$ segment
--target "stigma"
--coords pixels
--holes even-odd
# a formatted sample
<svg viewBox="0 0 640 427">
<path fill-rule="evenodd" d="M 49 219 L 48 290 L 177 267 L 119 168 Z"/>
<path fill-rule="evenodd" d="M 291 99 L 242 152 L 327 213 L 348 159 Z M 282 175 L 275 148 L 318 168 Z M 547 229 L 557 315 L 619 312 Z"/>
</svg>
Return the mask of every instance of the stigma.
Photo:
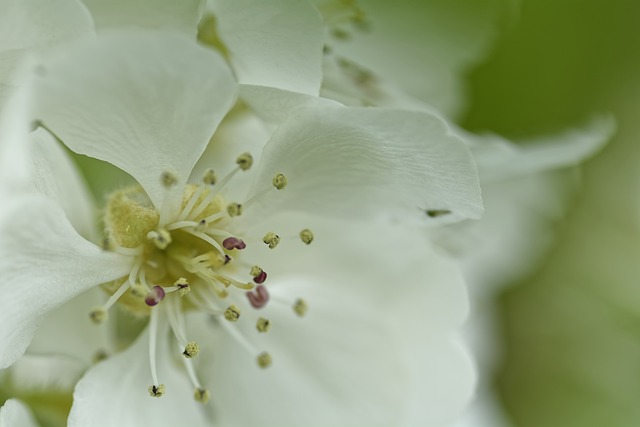
<svg viewBox="0 0 640 427">
<path fill-rule="evenodd" d="M 254 160 L 248 152 L 238 156 L 235 167 L 220 180 L 212 169 L 206 170 L 200 183 L 187 184 L 183 187 L 181 204 L 174 217 L 161 222 L 161 215 L 142 188 L 137 185 L 114 192 L 108 199 L 104 217 L 106 249 L 132 257 L 132 267 L 128 275 L 101 286 L 109 295 L 104 304 L 92 310 L 89 317 L 96 323 L 107 321 L 109 309 L 116 303 L 138 316 L 149 317 L 149 364 L 152 384 L 148 389 L 150 396 L 160 397 L 165 394 L 165 386 L 160 381 L 161 373 L 156 370 L 156 344 L 159 318 L 166 318 L 175 339 L 176 352 L 185 365 L 185 370 L 194 388 L 194 399 L 205 404 L 211 397 L 209 391 L 201 385 L 191 361 L 203 353 L 199 344 L 191 339 L 185 318 L 186 313 L 196 311 L 220 320 L 220 324 L 251 353 L 259 368 L 267 368 L 274 363 L 270 352 L 254 347 L 251 343 L 254 339 L 244 331 L 252 331 L 256 334 L 265 334 L 271 327 L 268 314 L 271 298 L 269 288 L 271 277 L 267 272 L 269 266 L 258 265 L 245 255 L 245 250 L 250 244 L 273 249 L 281 243 L 281 236 L 272 231 L 259 235 L 246 235 L 236 223 L 246 210 L 254 208 L 253 202 L 259 197 L 266 197 L 266 192 L 242 203 L 226 201 L 221 192 L 235 175 L 250 170 Z M 174 172 L 165 172 L 159 178 L 161 184 L 172 191 L 180 180 Z M 288 181 L 284 174 L 278 173 L 273 177 L 271 190 L 284 191 Z M 286 303 L 294 307 L 294 313 L 301 318 L 307 311 L 306 302 L 300 298 Z M 313 233 L 308 229 L 299 232 L 299 239 L 308 246 L 313 240 Z M 240 329 L 235 325 L 248 322 L 255 326 Z"/>
</svg>

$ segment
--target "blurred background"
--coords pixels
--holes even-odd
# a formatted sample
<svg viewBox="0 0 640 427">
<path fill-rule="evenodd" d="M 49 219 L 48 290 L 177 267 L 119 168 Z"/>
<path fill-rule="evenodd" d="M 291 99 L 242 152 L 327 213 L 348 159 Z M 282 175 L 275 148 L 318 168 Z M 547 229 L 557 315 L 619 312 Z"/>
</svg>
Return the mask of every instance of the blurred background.
<svg viewBox="0 0 640 427">
<path fill-rule="evenodd" d="M 490 337 L 502 348 L 490 365 L 486 381 L 498 398 L 497 412 L 502 412 L 502 424 L 518 427 L 630 427 L 640 425 L 640 288 L 640 211 L 640 61 L 640 2 L 633 0 L 523 0 L 516 2 L 506 1 L 508 12 L 502 15 L 497 36 L 487 56 L 465 76 L 468 104 L 457 120 L 464 127 L 475 132 L 490 131 L 514 139 L 556 132 L 576 125 L 597 113 L 612 113 L 618 122 L 616 135 L 603 150 L 580 168 L 581 184 L 569 200 L 565 216 L 553 225 L 556 237 L 549 249 L 527 274 L 514 282 L 504 283 L 493 295 L 495 336 Z M 494 427 L 500 424 L 494 417 L 495 424 L 488 424 L 485 418 L 478 426 Z"/>
</svg>

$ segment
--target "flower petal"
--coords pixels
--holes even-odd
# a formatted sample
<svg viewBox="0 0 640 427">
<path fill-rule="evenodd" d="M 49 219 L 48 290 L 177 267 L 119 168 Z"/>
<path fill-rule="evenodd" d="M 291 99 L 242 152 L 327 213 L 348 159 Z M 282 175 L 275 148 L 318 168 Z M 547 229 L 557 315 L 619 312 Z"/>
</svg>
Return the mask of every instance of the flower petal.
<svg viewBox="0 0 640 427">
<path fill-rule="evenodd" d="M 14 399 L 8 399 L 0 409 L 0 427 L 39 427 L 26 405 L 24 405 L 21 401 Z"/>
<path fill-rule="evenodd" d="M 130 32 L 108 34 L 95 40 L 78 43 L 57 55 L 44 65 L 46 71 L 39 83 L 38 118 L 70 148 L 76 152 L 110 162 L 133 176 L 142 185 L 157 208 L 161 209 L 167 193 L 161 182 L 161 175 L 167 171 L 177 176 L 177 189 L 186 182 L 191 170 L 202 153 L 215 129 L 235 99 L 235 83 L 223 60 L 216 54 L 177 34 Z M 181 194 L 173 190 L 169 203 L 173 210 L 177 208 Z"/>
<path fill-rule="evenodd" d="M 260 209 L 252 209 L 262 216 L 283 208 L 317 213 L 321 215 L 348 216 L 359 219 L 411 219 L 415 222 L 455 221 L 464 218 L 477 218 L 483 212 L 476 167 L 465 144 L 451 133 L 445 122 L 436 116 L 427 113 L 382 109 L 324 106 L 317 105 L 302 108 L 290 117 L 275 133 L 265 148 L 251 196 L 258 194 L 270 187 L 272 178 L 276 173 L 284 173 L 290 184 L 282 191 L 262 196 Z M 448 211 L 447 215 L 430 218 L 424 210 Z"/>
<path fill-rule="evenodd" d="M 230 60 L 240 83 L 269 86 L 318 96 L 322 76 L 321 71 L 322 54 L 324 43 L 324 29 L 319 13 L 305 0 L 271 0 L 267 2 L 259 0 L 215 0 L 212 4 L 220 37 L 228 49 Z"/>
<path fill-rule="evenodd" d="M 185 372 L 170 358 L 175 352 L 170 351 L 166 326 L 158 336 L 157 366 L 160 382 L 166 385 L 166 395 L 159 398 L 152 398 L 147 390 L 151 383 L 148 353 L 149 332 L 148 327 L 135 343 L 125 351 L 91 368 L 79 382 L 74 393 L 74 401 L 68 421 L 68 427 L 80 427 L 96 425 L 107 427 L 136 426 L 208 426 L 212 424 L 206 418 L 202 405 L 194 400 L 193 395 L 194 391 Z"/>
<path fill-rule="evenodd" d="M 195 37 L 197 30 L 197 24 L 203 0 L 183 0 L 179 1 L 167 0 L 84 0 L 94 19 L 99 30 L 114 28 L 139 27 L 152 29 L 175 30 L 181 31 L 190 36 Z"/>
<path fill-rule="evenodd" d="M 62 209 L 40 196 L 25 196 L 4 206 L 0 218 L 0 289 L 3 297 L 0 301 L 0 310 L 3 320 L 0 324 L 0 341 L 4 344 L 0 356 L 0 369 L 9 366 L 23 354 L 44 315 L 85 290 L 97 285 L 126 275 L 130 268 L 130 257 L 104 252 L 79 236 L 68 221 Z"/>
</svg>

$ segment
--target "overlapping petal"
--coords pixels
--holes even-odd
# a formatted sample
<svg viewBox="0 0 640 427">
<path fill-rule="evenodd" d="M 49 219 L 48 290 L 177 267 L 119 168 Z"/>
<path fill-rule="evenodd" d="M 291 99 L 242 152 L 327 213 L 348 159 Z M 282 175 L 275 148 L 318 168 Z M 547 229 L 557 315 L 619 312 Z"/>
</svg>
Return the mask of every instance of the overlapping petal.
<svg viewBox="0 0 640 427">
<path fill-rule="evenodd" d="M 259 0 L 215 0 L 210 3 L 217 18 L 216 22 L 220 37 L 228 49 L 229 57 L 240 83 L 267 86 L 313 95 L 318 95 L 321 79 L 321 65 L 324 40 L 324 28 L 319 14 L 307 0 L 272 0 L 267 2 Z"/>
<path fill-rule="evenodd" d="M 38 425 L 27 407 L 21 401 L 14 399 L 9 399 L 0 409 L 0 427 L 38 427 Z"/>
<path fill-rule="evenodd" d="M 183 36 L 150 32 L 121 32 L 103 36 L 95 40 L 83 42 L 61 52 L 43 65 L 45 70 L 37 85 L 37 117 L 69 147 L 76 152 L 110 162 L 133 176 L 143 187 L 156 207 L 161 210 L 167 193 L 161 182 L 161 175 L 168 171 L 178 179 L 174 188 L 181 188 L 219 123 L 235 99 L 235 82 L 223 60 L 215 53 L 199 46 Z M 182 193 L 174 191 L 170 196 L 169 205 L 175 209 Z"/>
<path fill-rule="evenodd" d="M 5 319 L 0 326 L 0 339 L 3 343 L 3 350 L 0 354 L 0 367 L 4 368 L 10 365 L 23 354 L 44 315 L 85 290 L 97 285 L 127 275 L 131 262 L 128 257 L 104 252 L 79 236 L 68 221 L 63 210 L 42 196 L 33 195 L 15 199 L 3 209 L 0 216 L 0 232 L 3 237 L 0 243 L 0 289 L 4 297 L 0 301 L 0 309 Z"/>
<path fill-rule="evenodd" d="M 352 216 L 360 219 L 407 219 L 415 222 L 428 221 L 424 210 L 445 210 L 451 212 L 438 220 L 452 221 L 464 218 L 478 218 L 482 211 L 479 184 L 475 165 L 465 144 L 453 135 L 442 119 L 428 113 L 394 110 L 318 105 L 302 107 L 279 127 L 265 147 L 252 194 L 257 194 L 269 187 L 275 173 L 284 173 L 290 183 L 284 191 L 262 198 L 261 216 L 278 208 L 313 212 L 324 215 Z"/>
</svg>

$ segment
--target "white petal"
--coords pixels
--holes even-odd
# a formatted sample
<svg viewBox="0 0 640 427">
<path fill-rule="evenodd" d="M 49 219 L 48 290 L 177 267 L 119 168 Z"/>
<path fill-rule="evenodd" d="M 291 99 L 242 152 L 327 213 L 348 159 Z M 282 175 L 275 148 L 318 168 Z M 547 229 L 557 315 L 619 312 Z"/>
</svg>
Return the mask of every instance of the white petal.
<svg viewBox="0 0 640 427">
<path fill-rule="evenodd" d="M 49 134 L 41 128 L 31 134 L 32 142 L 32 181 L 37 191 L 49 197 L 62 207 L 71 223 L 79 234 L 92 241 L 96 241 L 97 233 L 95 226 L 95 213 L 93 207 L 93 201 L 84 181 L 75 165 L 57 141 Z"/>
<path fill-rule="evenodd" d="M 20 400 L 11 399 L 6 401 L 0 409 L 0 427 L 39 427 L 26 405 L 24 405 Z"/>
<path fill-rule="evenodd" d="M 4 206 L 0 217 L 0 287 L 3 297 L 0 301 L 0 311 L 2 318 L 0 325 L 0 341 L 4 344 L 0 356 L 0 369 L 9 366 L 23 354 L 44 315 L 85 290 L 102 283 L 124 276 L 130 269 L 131 260 L 127 257 L 104 252 L 79 236 L 68 221 L 62 209 L 40 196 L 27 196 Z"/>
<path fill-rule="evenodd" d="M 93 22 L 86 8 L 77 0 L 0 0 L 0 66 L 0 109 L 3 104 L 11 88 L 18 84 L 19 75 L 16 71 L 20 62 L 30 50 L 43 49 L 86 34 L 91 34 L 93 30 Z"/>
<path fill-rule="evenodd" d="M 476 168 L 468 150 L 462 141 L 453 135 L 445 123 L 436 116 L 427 113 L 380 109 L 345 107 L 315 106 L 302 108 L 278 129 L 265 148 L 252 193 L 257 194 L 271 186 L 272 177 L 277 173 L 283 173 L 288 179 L 289 184 L 283 191 L 273 191 L 261 199 L 261 207 L 252 210 L 263 216 L 278 209 L 288 209 L 314 212 L 321 215 L 348 216 L 359 219 L 409 219 L 415 222 L 453 221 L 468 217 L 477 218 L 483 212 Z M 435 219 L 427 217 L 424 210 L 449 210 L 451 213 Z"/>
<path fill-rule="evenodd" d="M 238 77 L 239 83 L 268 86 L 314 95 L 319 93 L 321 78 L 321 65 L 324 40 L 324 29 L 318 12 L 305 0 L 214 0 L 213 6 L 220 37 L 228 49 L 231 62 Z"/>
<path fill-rule="evenodd" d="M 160 383 L 166 385 L 166 394 L 159 398 L 151 397 L 147 390 L 152 382 L 150 373 L 148 351 L 149 333 L 148 329 L 125 351 L 105 361 L 90 369 L 77 385 L 74 395 L 74 401 L 68 421 L 68 427 L 99 426 L 103 427 L 140 426 L 211 426 L 210 421 L 206 419 L 202 405 L 194 400 L 193 395 L 194 390 L 190 383 L 186 374 L 170 356 L 178 352 L 169 348 L 166 328 L 160 328 L 162 332 L 158 334 L 157 368 Z"/>
<path fill-rule="evenodd" d="M 76 44 L 45 64 L 46 72 L 39 83 L 38 116 L 71 150 L 112 163 L 133 176 L 142 185 L 157 208 L 161 209 L 167 193 L 161 183 L 161 173 L 168 172 L 175 174 L 178 180 L 176 188 L 182 187 L 217 126 L 235 100 L 235 84 L 230 71 L 218 55 L 181 36 L 161 33 L 124 32 L 106 35 L 95 40 Z M 174 191 L 168 205 L 175 209 L 182 194 Z"/>
<path fill-rule="evenodd" d="M 99 30 L 114 28 L 139 27 L 152 29 L 177 30 L 189 35 L 195 37 L 197 29 L 197 23 L 202 5 L 202 0 L 184 0 L 178 1 L 168 0 L 83 0 L 91 12 Z"/>
<path fill-rule="evenodd" d="M 8 369 L 1 371 L 2 383 L 9 386 L 13 394 L 24 395 L 55 393 L 71 393 L 88 365 L 73 357 L 61 355 L 40 355 L 26 354 Z"/>
<path fill-rule="evenodd" d="M 514 176 L 534 173 L 552 169 L 573 166 L 583 161 L 603 147 L 614 134 L 616 127 L 614 118 L 610 116 L 601 116 L 593 119 L 581 127 L 569 130 L 544 138 L 538 138 L 522 141 L 515 145 L 497 136 L 474 136 L 470 134 L 464 136 L 471 141 L 470 148 L 478 165 L 482 182 L 486 182 L 507 179 Z"/>
</svg>

